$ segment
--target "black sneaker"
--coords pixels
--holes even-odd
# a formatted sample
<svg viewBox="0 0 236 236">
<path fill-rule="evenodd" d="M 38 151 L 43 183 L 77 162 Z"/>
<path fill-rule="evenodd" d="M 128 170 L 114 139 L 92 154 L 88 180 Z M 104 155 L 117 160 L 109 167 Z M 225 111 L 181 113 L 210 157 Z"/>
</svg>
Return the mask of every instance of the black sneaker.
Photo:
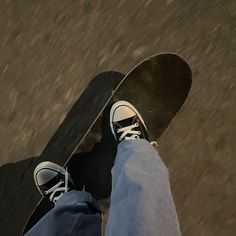
<svg viewBox="0 0 236 236">
<path fill-rule="evenodd" d="M 63 194 L 65 192 L 67 192 L 74 189 L 74 184 L 68 172 L 62 167 L 55 163 L 47 161 L 39 163 L 34 171 L 34 180 L 37 187 L 40 193 L 51 201 L 55 203 Z"/>
<path fill-rule="evenodd" d="M 135 139 L 145 139 L 149 141 L 149 139 L 146 126 L 141 116 L 134 106 L 131 104 L 125 101 L 120 101 L 115 103 L 114 103 L 110 111 L 110 126 L 113 134 L 117 142 L 119 143 L 124 140 Z"/>
</svg>

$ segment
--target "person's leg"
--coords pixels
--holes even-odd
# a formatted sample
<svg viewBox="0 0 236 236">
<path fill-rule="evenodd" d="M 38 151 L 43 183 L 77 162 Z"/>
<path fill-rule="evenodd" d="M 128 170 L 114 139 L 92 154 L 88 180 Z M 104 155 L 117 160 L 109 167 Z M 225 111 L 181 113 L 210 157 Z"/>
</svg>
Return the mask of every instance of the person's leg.
<svg viewBox="0 0 236 236">
<path fill-rule="evenodd" d="M 134 112 L 129 112 L 127 107 L 123 110 L 122 103 L 114 106 L 127 113 L 128 118 L 124 119 L 125 115 L 117 115 L 119 120 L 115 120 L 116 112 L 120 112 L 113 107 L 111 119 L 112 131 L 116 139 L 121 141 L 119 145 L 115 163 L 112 172 L 112 186 L 111 201 L 109 217 L 106 229 L 106 236 L 120 235 L 124 236 L 129 235 L 141 236 L 145 235 L 156 236 L 177 236 L 181 235 L 175 207 L 171 193 L 169 180 L 168 171 L 155 148 L 147 141 L 148 137 L 144 132 L 145 126 L 137 111 L 131 106 Z M 135 137 L 134 130 L 138 131 L 139 126 L 143 128 L 139 130 L 139 137 Z M 125 130 L 127 131 L 123 139 L 119 140 L 119 138 Z M 140 125 L 133 126 L 137 128 L 131 128 L 133 122 Z M 128 119 L 133 121 L 128 125 Z M 125 127 L 121 124 L 127 123 Z M 128 103 L 124 106 L 130 106 Z M 120 121 L 122 116 L 122 123 Z"/>
<path fill-rule="evenodd" d="M 54 208 L 47 213 L 32 229 L 26 233 L 26 236 L 43 236 L 47 235 L 54 236 L 78 235 L 89 236 L 101 236 L 101 211 L 95 199 L 86 191 L 79 191 L 73 190 L 73 182 L 65 169 L 54 163 L 48 162 L 43 162 L 38 165 L 35 170 L 34 175 L 35 182 L 39 190 L 44 197 L 48 198 L 55 203 Z"/>
<path fill-rule="evenodd" d="M 138 140 L 126 140 L 119 144 L 118 151 L 115 164 L 112 170 L 112 186 L 111 203 L 108 223 L 106 230 L 106 235 L 124 235 L 122 236 L 131 235 L 176 236 L 181 235 L 175 208 L 170 188 L 168 172 L 158 153 L 150 143 L 143 139 Z"/>
</svg>

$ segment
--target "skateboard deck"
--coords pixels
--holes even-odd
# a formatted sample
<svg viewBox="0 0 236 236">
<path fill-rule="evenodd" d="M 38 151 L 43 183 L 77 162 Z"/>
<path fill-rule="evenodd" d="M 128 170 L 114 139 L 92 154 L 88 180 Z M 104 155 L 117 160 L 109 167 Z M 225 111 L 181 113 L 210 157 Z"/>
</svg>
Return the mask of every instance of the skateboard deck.
<svg viewBox="0 0 236 236">
<path fill-rule="evenodd" d="M 181 107 L 186 99 L 190 90 L 192 80 L 191 71 L 188 65 L 182 58 L 175 54 L 169 53 L 162 53 L 150 57 L 139 64 L 133 69 L 118 83 L 116 88 L 106 102 L 98 115 L 89 130 L 79 144 L 73 155 L 67 155 L 68 159 L 62 157 L 59 163 L 53 150 L 58 147 L 52 146 L 50 152 L 52 157 L 48 160 L 61 164 L 64 159 L 64 163 L 72 177 L 78 189 L 82 189 L 85 185 L 85 190 L 89 192 L 98 200 L 110 197 L 111 189 L 111 169 L 113 165 L 116 153 L 117 146 L 111 133 L 109 125 L 109 108 L 115 102 L 121 100 L 125 100 L 133 104 L 143 117 L 148 129 L 150 140 L 157 141 Z M 24 229 L 23 234 L 33 227 L 35 223 L 53 207 L 53 204 L 43 198 L 38 204 L 31 215 Z M 102 95 L 101 90 L 98 91 Z"/>
</svg>

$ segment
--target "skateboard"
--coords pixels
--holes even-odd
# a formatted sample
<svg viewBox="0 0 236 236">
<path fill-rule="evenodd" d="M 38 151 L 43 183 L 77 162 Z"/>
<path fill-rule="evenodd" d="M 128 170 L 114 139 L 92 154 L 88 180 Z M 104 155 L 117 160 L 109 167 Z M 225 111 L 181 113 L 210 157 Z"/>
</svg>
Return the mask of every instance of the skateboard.
<svg viewBox="0 0 236 236">
<path fill-rule="evenodd" d="M 107 71 L 99 74 L 89 82 L 86 88 L 80 96 L 75 102 L 71 108 L 63 121 L 49 141 L 40 156 L 33 158 L 35 159 L 27 172 L 28 178 L 33 177 L 33 168 L 40 162 L 47 160 L 55 162 L 63 166 L 67 160 L 71 157 L 76 150 L 78 146 L 89 131 L 96 119 L 101 113 L 108 100 L 113 94 L 115 90 L 124 77 L 124 74 L 114 71 Z M 46 212 L 51 203 L 44 200 L 37 202 L 39 198 L 34 197 L 33 200 L 28 199 L 30 206 L 36 206 L 33 211 L 27 219 L 23 230 L 20 234 L 24 235 Z M 33 180 L 31 184 L 32 188 L 32 194 L 36 196 L 38 195 L 38 191 L 33 187 Z M 102 97 L 100 95 L 102 90 Z M 27 209 L 29 213 L 31 211 Z"/>
<path fill-rule="evenodd" d="M 187 63 L 180 56 L 170 53 L 162 53 L 150 57 L 146 59 L 133 68 L 122 80 L 120 76 L 116 83 L 116 88 L 112 90 L 109 97 L 107 96 L 103 107 L 97 112 L 97 116 L 91 121 L 91 125 L 88 129 L 78 130 L 73 134 L 76 140 L 70 139 L 73 144 L 73 148 L 70 147 L 70 143 L 67 142 L 69 146 L 65 147 L 64 143 L 53 144 L 49 142 L 48 147 L 49 151 L 45 151 L 42 156 L 42 162 L 47 156 L 49 161 L 53 161 L 66 167 L 78 189 L 84 189 L 89 192 L 98 200 L 109 198 L 111 193 L 111 171 L 115 158 L 117 148 L 117 144 L 112 136 L 109 125 L 109 109 L 114 102 L 121 100 L 126 100 L 135 106 L 142 116 L 148 129 L 149 136 L 151 141 L 157 141 L 163 133 L 184 103 L 191 88 L 192 78 L 191 70 Z M 30 216 L 23 231 L 23 235 L 36 224 L 54 205 L 43 197 Z M 57 145 L 61 145 L 67 150 L 60 154 L 57 149 Z M 94 96 L 98 93 L 103 96 L 102 88 L 95 91 Z M 89 100 L 87 100 L 87 107 L 93 107 L 95 103 L 91 105 Z M 84 121 L 88 118 L 81 108 L 81 115 L 85 116 Z M 83 123 L 78 116 L 78 121 L 83 127 Z M 58 159 L 57 154 L 61 157 Z"/>
</svg>

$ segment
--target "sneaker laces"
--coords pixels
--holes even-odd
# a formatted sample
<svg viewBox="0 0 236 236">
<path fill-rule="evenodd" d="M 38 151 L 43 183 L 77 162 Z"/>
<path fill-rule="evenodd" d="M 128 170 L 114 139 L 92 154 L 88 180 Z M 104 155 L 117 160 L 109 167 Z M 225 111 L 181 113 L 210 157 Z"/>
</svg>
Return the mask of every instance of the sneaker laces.
<svg viewBox="0 0 236 236">
<path fill-rule="evenodd" d="M 54 202 L 55 203 L 63 194 L 63 193 L 68 192 L 68 180 L 69 178 L 68 173 L 66 168 L 65 176 L 65 180 L 61 180 L 51 188 L 49 190 L 45 191 L 46 196 L 47 195 L 50 194 L 49 199 L 49 200 Z M 62 193 L 58 195 L 59 196 L 54 196 L 59 192 L 60 192 Z M 65 184 L 65 186 L 61 186 L 64 184 Z"/>
<path fill-rule="evenodd" d="M 139 135 L 141 135 L 141 132 L 140 131 L 132 130 L 140 125 L 139 124 L 139 123 L 136 122 L 135 124 L 121 128 L 117 129 L 117 133 L 121 133 L 122 131 L 121 137 L 120 135 L 119 141 L 121 141 L 124 137 L 126 140 L 133 139 L 140 139 Z M 127 134 L 131 134 L 131 136 L 127 137 Z"/>
<path fill-rule="evenodd" d="M 119 140 L 120 141 L 125 137 L 126 140 L 135 139 L 140 139 L 139 135 L 141 135 L 141 133 L 142 132 L 133 130 L 131 129 L 135 128 L 139 126 L 139 124 L 137 121 L 135 124 L 125 127 L 117 129 L 117 133 L 123 132 L 120 137 Z M 158 143 L 155 141 L 151 141 L 150 144 L 155 147 L 157 148 L 158 147 Z M 128 134 L 132 134 L 131 136 L 127 137 L 125 136 Z"/>
<path fill-rule="evenodd" d="M 151 141 L 150 144 L 155 147 L 158 148 L 158 143 L 155 141 Z"/>
</svg>

